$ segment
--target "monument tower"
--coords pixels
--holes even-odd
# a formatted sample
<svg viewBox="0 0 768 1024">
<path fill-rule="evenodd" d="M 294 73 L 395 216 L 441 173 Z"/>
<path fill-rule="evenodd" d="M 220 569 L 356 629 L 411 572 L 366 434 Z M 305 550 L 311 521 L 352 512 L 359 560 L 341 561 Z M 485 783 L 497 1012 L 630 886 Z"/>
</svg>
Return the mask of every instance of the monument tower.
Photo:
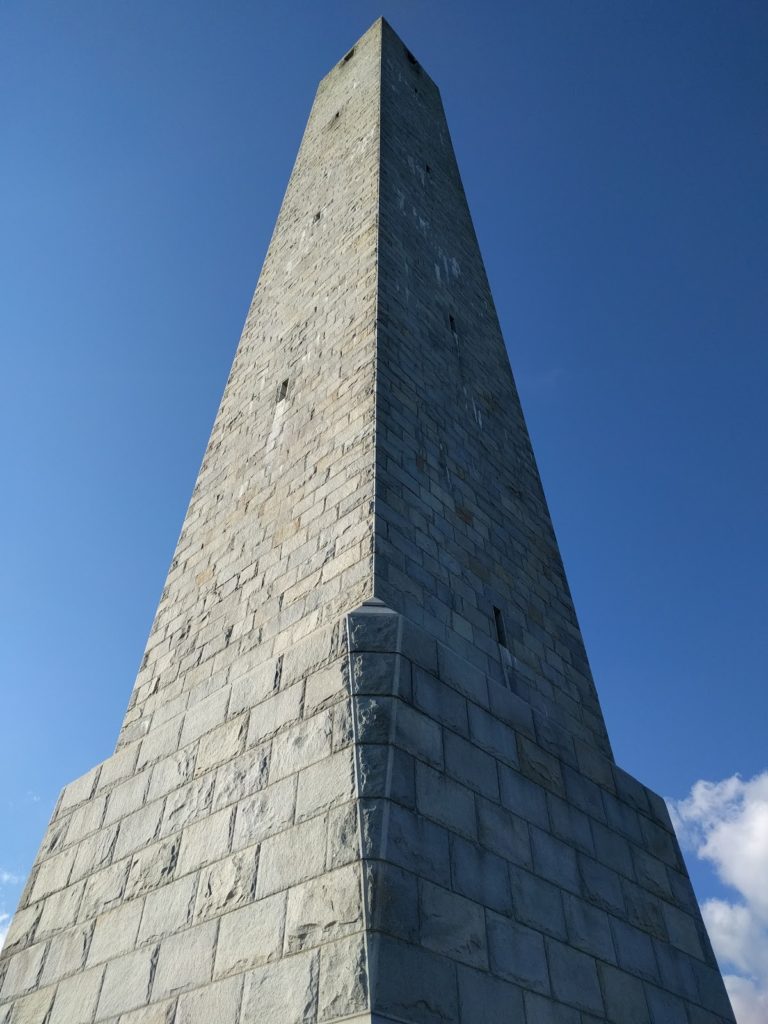
<svg viewBox="0 0 768 1024">
<path fill-rule="evenodd" d="M 663 801 L 614 762 L 435 84 L 386 23 L 379 20 L 321 81 L 164 589 L 114 755 L 63 790 L 8 935 L 0 964 L 1 1024 L 504 1024 L 720 1024 L 734 1020 Z"/>
</svg>

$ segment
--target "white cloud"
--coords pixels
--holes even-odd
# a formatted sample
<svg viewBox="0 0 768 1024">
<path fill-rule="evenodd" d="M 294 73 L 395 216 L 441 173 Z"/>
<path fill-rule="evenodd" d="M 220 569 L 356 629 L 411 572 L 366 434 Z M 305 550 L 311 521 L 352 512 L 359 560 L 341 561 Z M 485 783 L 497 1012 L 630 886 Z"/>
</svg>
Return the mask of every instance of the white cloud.
<svg viewBox="0 0 768 1024">
<path fill-rule="evenodd" d="M 20 883 L 22 879 L 20 875 L 0 869 L 0 886 L 9 885 L 16 885 Z"/>
<path fill-rule="evenodd" d="M 670 811 L 681 842 L 696 851 L 697 856 L 711 864 L 720 880 L 739 894 L 736 900 L 709 899 L 702 904 L 702 911 L 718 960 L 734 972 L 724 975 L 738 1024 L 764 1024 L 768 1019 L 768 770 L 746 781 L 736 775 L 716 783 L 699 780 L 684 801 L 670 801 Z"/>
</svg>

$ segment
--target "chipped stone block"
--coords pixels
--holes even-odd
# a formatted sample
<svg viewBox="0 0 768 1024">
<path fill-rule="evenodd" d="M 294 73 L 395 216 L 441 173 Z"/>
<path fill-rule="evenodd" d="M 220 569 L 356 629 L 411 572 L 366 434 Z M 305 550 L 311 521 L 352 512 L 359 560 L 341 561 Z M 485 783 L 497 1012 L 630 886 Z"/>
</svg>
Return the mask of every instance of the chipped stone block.
<svg viewBox="0 0 768 1024">
<path fill-rule="evenodd" d="M 258 847 L 252 847 L 212 864 L 201 871 L 194 911 L 194 920 L 201 920 L 236 908 L 252 900 L 255 892 L 257 867 L 259 858 Z"/>
<path fill-rule="evenodd" d="M 289 953 L 297 952 L 346 935 L 361 928 L 363 923 L 360 872 L 358 865 L 349 865 L 292 888 L 288 892 L 288 898 L 285 931 L 285 950 Z"/>
<path fill-rule="evenodd" d="M 318 996 L 318 1021 L 332 1021 L 363 1010 L 368 1006 L 368 970 L 365 941 L 361 933 L 322 946 L 320 953 L 319 989 Z"/>
<path fill-rule="evenodd" d="M 293 822 L 296 796 L 296 777 L 292 776 L 265 788 L 253 796 L 242 801 L 237 805 L 233 841 L 233 849 L 239 849 L 264 840 L 288 827 Z"/>
</svg>

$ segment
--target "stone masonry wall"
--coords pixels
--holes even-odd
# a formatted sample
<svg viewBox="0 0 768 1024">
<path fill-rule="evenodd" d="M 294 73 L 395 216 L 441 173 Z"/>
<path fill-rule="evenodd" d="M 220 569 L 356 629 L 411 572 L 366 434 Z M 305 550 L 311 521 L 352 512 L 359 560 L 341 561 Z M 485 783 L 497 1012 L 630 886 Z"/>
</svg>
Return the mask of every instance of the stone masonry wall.
<svg viewBox="0 0 768 1024">
<path fill-rule="evenodd" d="M 361 804 L 361 847 L 364 860 L 370 1001 L 377 1020 L 427 1024 L 732 1024 L 732 1013 L 663 800 L 616 766 L 611 758 L 575 738 L 564 744 L 551 735 L 546 716 L 423 629 L 382 605 L 367 605 L 348 616 L 351 676 Z"/>
<path fill-rule="evenodd" d="M 114 756 L 64 789 L 9 932 L 0 963 L 1 1024 L 211 1024 L 338 1019 L 366 1005 L 361 876 L 342 613 L 372 593 L 374 394 L 381 26 L 376 26 L 320 84 L 178 544 Z"/>
<path fill-rule="evenodd" d="M 437 87 L 392 31 L 386 28 L 383 47 L 378 354 L 377 367 L 376 596 L 426 628 L 482 670 L 503 678 L 493 607 L 501 610 L 513 665 L 509 680 L 529 701 L 547 710 L 553 730 L 562 729 L 610 752 L 603 719 L 463 189 Z"/>
<path fill-rule="evenodd" d="M 358 44 L 354 60 L 340 63 L 320 84 L 179 539 L 123 727 L 121 743 L 140 736 L 196 704 L 208 692 L 247 670 L 251 659 L 287 650 L 295 641 L 362 601 L 371 592 L 375 333 L 377 269 L 380 31 L 375 31 Z M 278 401 L 283 381 L 287 381 L 285 397 Z"/>
</svg>

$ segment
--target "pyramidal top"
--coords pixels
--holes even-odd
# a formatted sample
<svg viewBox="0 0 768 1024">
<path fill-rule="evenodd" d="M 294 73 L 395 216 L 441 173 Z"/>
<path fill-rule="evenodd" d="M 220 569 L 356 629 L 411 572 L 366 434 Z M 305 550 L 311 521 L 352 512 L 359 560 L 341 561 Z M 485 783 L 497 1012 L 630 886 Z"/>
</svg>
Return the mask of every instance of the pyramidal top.
<svg viewBox="0 0 768 1024">
<path fill-rule="evenodd" d="M 614 762 L 461 182 L 437 87 L 382 18 L 325 77 L 319 86 L 188 510 L 114 755 L 63 789 L 0 956 L 0 1024 L 510 1024 L 672 1024 L 720 1024 L 734 1020 L 664 803 Z"/>
</svg>

